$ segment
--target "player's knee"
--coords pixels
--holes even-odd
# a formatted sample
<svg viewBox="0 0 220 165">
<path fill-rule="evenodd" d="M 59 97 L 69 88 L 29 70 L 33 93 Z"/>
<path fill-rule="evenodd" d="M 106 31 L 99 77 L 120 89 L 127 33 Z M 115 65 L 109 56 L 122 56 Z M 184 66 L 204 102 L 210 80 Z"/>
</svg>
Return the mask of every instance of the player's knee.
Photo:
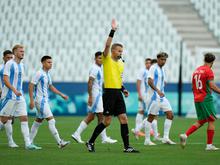
<svg viewBox="0 0 220 165">
<path fill-rule="evenodd" d="M 88 124 L 89 123 L 94 120 L 95 116 L 91 116 L 93 115 L 89 116 L 87 119 Z"/>
<path fill-rule="evenodd" d="M 43 119 L 37 118 L 35 121 L 39 123 L 42 123 Z"/>
<path fill-rule="evenodd" d="M 111 121 L 107 120 L 105 120 L 104 123 L 105 126 L 108 127 L 110 125 Z"/>
<path fill-rule="evenodd" d="M 174 116 L 172 112 L 167 112 L 167 119 L 172 120 L 173 120 Z"/>
<path fill-rule="evenodd" d="M 144 110 L 139 110 L 139 112 L 138 113 L 143 115 L 144 114 Z"/>
</svg>

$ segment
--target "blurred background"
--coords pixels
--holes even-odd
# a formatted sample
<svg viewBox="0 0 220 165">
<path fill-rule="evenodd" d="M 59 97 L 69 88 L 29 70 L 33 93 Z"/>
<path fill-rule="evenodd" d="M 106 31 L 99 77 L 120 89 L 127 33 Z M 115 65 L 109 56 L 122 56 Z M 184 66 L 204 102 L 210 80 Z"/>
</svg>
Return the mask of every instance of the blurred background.
<svg viewBox="0 0 220 165">
<path fill-rule="evenodd" d="M 168 53 L 169 57 L 165 67 L 168 79 L 166 90 L 166 95 L 170 102 L 176 115 L 191 117 L 195 116 L 195 111 L 193 103 L 193 96 L 191 90 L 191 75 L 195 68 L 203 64 L 203 55 L 207 52 L 211 52 L 215 54 L 217 58 L 214 65 L 215 79 L 216 84 L 220 82 L 220 1 L 216 0 L 117 0 L 1 0 L 0 3 L 1 12 L 0 17 L 0 51 L 2 52 L 7 49 L 11 49 L 17 43 L 25 45 L 25 54 L 24 63 L 26 68 L 24 88 L 26 93 L 27 103 L 29 103 L 27 91 L 27 85 L 33 74 L 41 67 L 40 60 L 43 55 L 51 55 L 53 58 L 53 68 L 51 71 L 52 79 L 56 87 L 68 95 L 70 98 L 67 102 L 62 100 L 59 96 L 52 94 L 50 102 L 55 115 L 85 115 L 87 111 L 87 84 L 89 69 L 93 63 L 94 53 L 103 50 L 109 32 L 111 27 L 110 24 L 113 17 L 119 22 L 119 28 L 114 38 L 114 42 L 118 42 L 124 44 L 125 73 L 124 74 L 125 85 L 130 91 L 130 97 L 125 99 L 127 107 L 128 115 L 135 115 L 138 107 L 136 87 L 136 81 L 139 70 L 144 67 L 144 61 L 146 57 L 155 58 L 157 53 L 164 51 Z M 217 110 L 220 115 L 220 104 L 218 95 L 214 95 Z M 30 115 L 35 113 L 29 111 Z"/>
</svg>

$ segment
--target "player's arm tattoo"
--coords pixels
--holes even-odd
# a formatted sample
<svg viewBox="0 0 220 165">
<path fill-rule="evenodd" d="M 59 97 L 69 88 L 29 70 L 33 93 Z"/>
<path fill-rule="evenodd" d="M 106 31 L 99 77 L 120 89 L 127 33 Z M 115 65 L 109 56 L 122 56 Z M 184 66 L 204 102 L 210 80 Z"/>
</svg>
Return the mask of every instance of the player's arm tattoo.
<svg viewBox="0 0 220 165">
<path fill-rule="evenodd" d="M 92 87 L 94 80 L 94 78 L 93 77 L 89 77 L 88 84 L 88 92 L 89 96 L 92 96 Z"/>
<path fill-rule="evenodd" d="M 148 78 L 148 83 L 151 88 L 156 91 L 158 91 L 158 90 L 154 84 L 154 83 L 152 78 Z"/>
</svg>

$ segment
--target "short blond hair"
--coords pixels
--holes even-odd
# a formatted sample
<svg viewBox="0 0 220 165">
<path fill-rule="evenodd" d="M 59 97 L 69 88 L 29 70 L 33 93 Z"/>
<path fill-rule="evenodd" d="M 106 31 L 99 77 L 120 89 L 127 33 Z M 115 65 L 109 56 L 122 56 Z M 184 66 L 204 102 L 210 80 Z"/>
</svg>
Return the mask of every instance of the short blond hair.
<svg viewBox="0 0 220 165">
<path fill-rule="evenodd" d="M 12 49 L 13 54 L 15 51 L 16 50 L 19 48 L 24 48 L 24 46 L 20 44 L 16 44 Z"/>
</svg>

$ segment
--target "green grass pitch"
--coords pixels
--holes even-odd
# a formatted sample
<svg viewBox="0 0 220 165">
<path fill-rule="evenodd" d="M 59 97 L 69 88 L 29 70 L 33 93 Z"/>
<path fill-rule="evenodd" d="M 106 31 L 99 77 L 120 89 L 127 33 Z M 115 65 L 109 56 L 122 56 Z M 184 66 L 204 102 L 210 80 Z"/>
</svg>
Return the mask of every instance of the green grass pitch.
<svg viewBox="0 0 220 165">
<path fill-rule="evenodd" d="M 13 126 L 14 130 L 14 138 L 16 142 L 20 147 L 15 149 L 8 148 L 5 132 L 4 130 L 0 132 L 0 165 L 68 165 L 137 165 L 141 164 L 156 165 L 184 165 L 188 164 L 193 165 L 212 165 L 220 163 L 220 151 L 209 152 L 205 151 L 206 135 L 206 125 L 195 133 L 188 139 L 186 148 L 183 150 L 178 144 L 172 146 L 159 143 L 155 146 L 143 146 L 144 141 L 143 137 L 138 140 L 136 140 L 130 132 L 130 144 L 141 152 L 137 154 L 122 153 L 123 147 L 120 135 L 120 127 L 116 117 L 114 119 L 111 125 L 107 130 L 107 134 L 113 138 L 117 139 L 119 143 L 113 144 L 101 144 L 100 138 L 98 138 L 95 146 L 96 152 L 94 153 L 89 153 L 84 144 L 78 144 L 69 137 L 78 126 L 83 117 L 56 117 L 56 121 L 57 128 L 62 138 L 72 141 L 70 145 L 63 149 L 59 149 L 56 144 L 47 127 L 47 123 L 45 120 L 41 127 L 35 140 L 35 143 L 44 148 L 39 151 L 29 151 L 24 149 L 24 145 L 23 138 L 20 131 L 20 123 L 17 118 Z M 170 138 L 178 143 L 179 143 L 178 135 L 188 128 L 195 120 L 175 117 L 170 134 Z M 82 135 L 82 139 L 85 141 L 89 138 L 97 122 L 95 120 Z M 214 143 L 218 147 L 220 147 L 220 122 L 216 121 L 216 131 L 214 139 Z M 164 117 L 160 117 L 158 123 L 160 133 L 162 133 L 163 127 Z M 129 117 L 129 130 L 134 126 L 134 117 Z M 29 118 L 29 125 L 31 126 L 34 118 Z"/>
</svg>

